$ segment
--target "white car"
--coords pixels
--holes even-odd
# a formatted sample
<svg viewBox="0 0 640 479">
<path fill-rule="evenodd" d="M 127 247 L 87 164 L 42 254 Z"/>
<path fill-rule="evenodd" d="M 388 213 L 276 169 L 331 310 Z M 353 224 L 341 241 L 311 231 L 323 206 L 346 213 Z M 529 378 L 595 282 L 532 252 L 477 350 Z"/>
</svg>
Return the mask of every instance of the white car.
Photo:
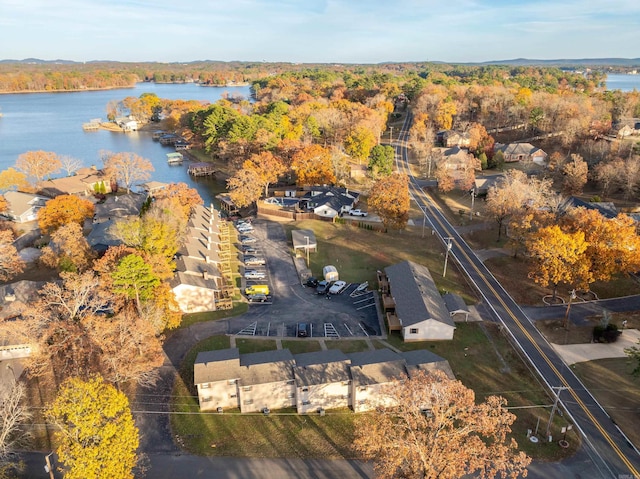
<svg viewBox="0 0 640 479">
<path fill-rule="evenodd" d="M 331 294 L 338 294 L 342 293 L 347 286 L 347 283 L 344 281 L 337 281 L 330 287 L 329 292 Z"/>
<path fill-rule="evenodd" d="M 249 265 L 253 266 L 260 265 L 265 265 L 266 263 L 265 259 L 261 257 L 253 256 L 244 256 L 243 260 L 244 260 L 245 265 Z"/>
<path fill-rule="evenodd" d="M 353 209 L 349 210 L 349 215 L 354 216 L 366 217 L 368 214 L 367 212 L 360 209 Z"/>
<path fill-rule="evenodd" d="M 244 224 L 242 225 L 238 225 L 237 224 L 236 229 L 241 233 L 251 232 L 255 230 L 254 229 L 250 224 Z"/>
<path fill-rule="evenodd" d="M 244 274 L 245 279 L 265 279 L 267 275 L 263 272 L 255 270 L 246 270 Z"/>
</svg>

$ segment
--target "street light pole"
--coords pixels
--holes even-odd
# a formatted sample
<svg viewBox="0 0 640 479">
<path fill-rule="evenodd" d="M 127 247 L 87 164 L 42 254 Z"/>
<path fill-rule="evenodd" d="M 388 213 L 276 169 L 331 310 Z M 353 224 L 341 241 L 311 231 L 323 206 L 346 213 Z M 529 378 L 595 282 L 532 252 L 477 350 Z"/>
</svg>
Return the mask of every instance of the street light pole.
<svg viewBox="0 0 640 479">
<path fill-rule="evenodd" d="M 452 248 L 452 237 L 446 237 L 445 240 L 447 240 L 446 251 L 445 257 L 443 274 L 443 278 L 446 277 L 448 258 L 449 253 Z"/>
</svg>

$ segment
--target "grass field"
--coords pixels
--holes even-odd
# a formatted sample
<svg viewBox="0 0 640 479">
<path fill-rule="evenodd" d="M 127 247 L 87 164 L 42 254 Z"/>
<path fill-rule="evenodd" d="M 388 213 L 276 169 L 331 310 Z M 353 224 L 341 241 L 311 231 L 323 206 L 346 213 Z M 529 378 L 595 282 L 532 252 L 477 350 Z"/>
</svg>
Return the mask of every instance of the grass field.
<svg viewBox="0 0 640 479">
<path fill-rule="evenodd" d="M 640 430 L 638 426 L 638 417 L 640 401 L 640 378 L 634 377 L 630 374 L 633 367 L 627 358 L 612 358 L 578 363 L 571 367 L 599 403 L 635 445 L 640 447 Z"/>
<path fill-rule="evenodd" d="M 275 412 L 266 418 L 263 414 L 243 415 L 238 413 L 222 414 L 188 414 L 172 416 L 173 431 L 180 437 L 186 449 L 193 453 L 207 455 L 232 455 L 258 457 L 343 458 L 352 457 L 353 421 L 357 415 L 345 410 L 327 412 L 327 416 L 300 416 L 289 410 Z M 512 410 L 517 417 L 513 427 L 513 435 L 522 449 L 536 459 L 555 460 L 572 453 L 580 442 L 572 431 L 567 437 L 572 447 L 568 450 L 561 449 L 556 442 L 533 444 L 526 440 L 527 429 L 534 429 L 539 418 L 542 431 L 546 427 L 551 400 L 493 324 L 460 323 L 453 341 L 404 343 L 395 335 L 390 336 L 388 343 L 401 350 L 427 349 L 448 359 L 457 378 L 475 391 L 477 400 L 483 400 L 490 395 L 501 395 L 507 399 L 509 407 L 525 408 Z M 193 386 L 193 362 L 198 351 L 228 347 L 228 337 L 214 338 L 201 343 L 188 354 L 175 387 L 172 410 L 191 413 L 198 412 L 196 392 Z M 368 349 L 365 340 L 327 341 L 327 348 L 341 350 L 346 353 L 362 351 Z M 283 341 L 283 346 L 291 347 L 296 343 L 309 343 L 308 347 L 294 346 L 300 352 L 319 350 L 318 341 Z M 557 415 L 552 434 L 557 437 L 561 427 L 568 423 Z M 266 342 L 251 341 L 251 350 L 266 347 Z M 373 340 L 376 348 L 384 347 L 379 341 Z"/>
<path fill-rule="evenodd" d="M 421 226 L 408 227 L 405 231 L 391 231 L 387 233 L 380 233 L 345 224 L 337 224 L 329 222 L 308 220 L 284 225 L 290 240 L 292 229 L 310 229 L 314 231 L 318 246 L 318 252 L 310 254 L 311 270 L 315 276 L 320 278 L 324 265 L 335 265 L 342 280 L 349 282 L 359 282 L 368 281 L 373 288 L 377 287 L 376 272 L 387 266 L 405 260 L 410 260 L 428 267 L 438 288 L 442 291 L 455 292 L 461 295 L 469 302 L 476 302 L 475 297 L 464 279 L 454 266 L 450 267 L 446 278 L 442 278 L 444 258 L 444 249 L 435 236 L 426 233 L 423 239 Z"/>
</svg>

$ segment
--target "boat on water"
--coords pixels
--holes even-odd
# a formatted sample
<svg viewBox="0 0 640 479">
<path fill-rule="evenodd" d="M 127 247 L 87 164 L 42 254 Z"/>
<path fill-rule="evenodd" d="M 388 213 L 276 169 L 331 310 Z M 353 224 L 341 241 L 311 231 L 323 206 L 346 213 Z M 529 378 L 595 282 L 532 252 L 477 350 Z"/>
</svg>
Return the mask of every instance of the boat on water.
<svg viewBox="0 0 640 479">
<path fill-rule="evenodd" d="M 170 153 L 167 153 L 167 161 L 169 165 L 177 165 L 182 164 L 182 163 L 184 159 L 182 154 L 178 152 L 174 152 Z"/>
</svg>

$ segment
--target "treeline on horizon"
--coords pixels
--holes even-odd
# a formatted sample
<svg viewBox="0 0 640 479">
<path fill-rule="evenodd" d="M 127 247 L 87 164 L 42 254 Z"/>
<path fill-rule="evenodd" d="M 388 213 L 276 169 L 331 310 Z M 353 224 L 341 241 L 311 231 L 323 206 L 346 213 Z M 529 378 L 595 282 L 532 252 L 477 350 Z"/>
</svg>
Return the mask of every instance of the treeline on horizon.
<svg viewBox="0 0 640 479">
<path fill-rule="evenodd" d="M 475 84 L 489 86 L 525 87 L 534 91 L 543 90 L 553 94 L 565 85 L 578 92 L 589 93 L 605 85 L 606 73 L 594 69 L 586 75 L 553 67 L 498 65 L 461 65 L 437 63 L 387 63 L 371 65 L 265 63 L 261 62 L 216 62 L 208 61 L 187 63 L 130 63 L 108 62 L 73 63 L 52 63 L 0 62 L 0 92 L 5 93 L 55 91 L 73 91 L 132 87 L 139 82 L 175 83 L 194 82 L 205 85 L 220 86 L 236 83 L 257 83 L 259 87 L 264 86 L 271 77 L 286 74 L 312 76 L 342 77 L 347 82 L 353 81 L 374 82 L 382 75 L 383 79 L 403 84 L 420 79 L 449 86 L 457 84 L 464 85 Z"/>
</svg>

